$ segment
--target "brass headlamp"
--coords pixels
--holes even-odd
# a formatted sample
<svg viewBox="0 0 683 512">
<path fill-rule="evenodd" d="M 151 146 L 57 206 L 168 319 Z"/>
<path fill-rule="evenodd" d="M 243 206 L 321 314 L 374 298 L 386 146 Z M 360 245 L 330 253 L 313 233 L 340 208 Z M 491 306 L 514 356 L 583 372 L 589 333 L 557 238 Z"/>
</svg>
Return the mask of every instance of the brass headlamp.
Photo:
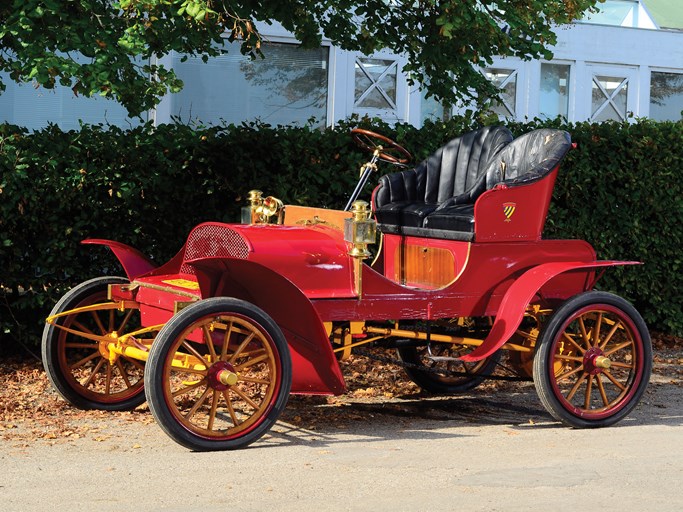
<svg viewBox="0 0 683 512">
<path fill-rule="evenodd" d="M 241 211 L 241 224 L 265 224 L 270 222 L 271 217 L 277 215 L 277 223 L 282 225 L 283 217 L 283 205 L 282 201 L 272 196 L 262 197 L 262 191 L 258 190 L 251 190 L 248 194 L 247 200 L 250 206 L 243 207 Z"/>
</svg>

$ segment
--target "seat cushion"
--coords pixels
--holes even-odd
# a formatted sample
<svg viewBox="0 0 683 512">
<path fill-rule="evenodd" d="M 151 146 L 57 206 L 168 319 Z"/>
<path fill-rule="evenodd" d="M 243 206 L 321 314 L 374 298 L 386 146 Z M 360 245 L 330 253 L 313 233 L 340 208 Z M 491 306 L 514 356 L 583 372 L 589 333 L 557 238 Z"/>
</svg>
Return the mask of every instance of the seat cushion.
<svg viewBox="0 0 683 512">
<path fill-rule="evenodd" d="M 474 232 L 474 204 L 466 204 L 452 206 L 435 211 L 426 217 L 423 226 L 428 229 L 455 231 L 465 232 L 470 233 Z"/>
<path fill-rule="evenodd" d="M 412 201 L 397 201 L 386 205 L 375 212 L 376 218 L 379 224 L 387 225 L 408 226 L 419 227 L 423 225 L 424 220 L 427 215 L 436 210 L 439 205 Z"/>
</svg>

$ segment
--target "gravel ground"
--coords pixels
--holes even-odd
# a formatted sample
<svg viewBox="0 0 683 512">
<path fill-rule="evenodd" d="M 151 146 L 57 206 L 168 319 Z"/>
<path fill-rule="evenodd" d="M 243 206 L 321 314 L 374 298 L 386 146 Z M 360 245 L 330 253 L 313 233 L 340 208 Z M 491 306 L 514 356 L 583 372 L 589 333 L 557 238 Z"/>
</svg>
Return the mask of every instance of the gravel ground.
<svg viewBox="0 0 683 512">
<path fill-rule="evenodd" d="M 342 397 L 292 397 L 282 417 L 270 433 L 246 450 L 226 453 L 193 453 L 173 443 L 156 425 L 145 405 L 130 413 L 83 412 L 67 405 L 52 391 L 37 360 L 10 360 L 0 363 L 0 458 L 4 474 L 0 480 L 0 502 L 4 511 L 51 510 L 204 510 L 216 506 L 238 510 L 506 510 L 600 508 L 604 510 L 682 510 L 683 502 L 679 487 L 683 477 L 683 342 L 669 338 L 656 338 L 654 375 L 639 407 L 616 427 L 594 430 L 571 430 L 553 421 L 543 409 L 530 382 L 491 382 L 458 397 L 428 397 L 404 378 L 400 368 L 358 357 L 344 368 L 351 391 Z"/>
</svg>

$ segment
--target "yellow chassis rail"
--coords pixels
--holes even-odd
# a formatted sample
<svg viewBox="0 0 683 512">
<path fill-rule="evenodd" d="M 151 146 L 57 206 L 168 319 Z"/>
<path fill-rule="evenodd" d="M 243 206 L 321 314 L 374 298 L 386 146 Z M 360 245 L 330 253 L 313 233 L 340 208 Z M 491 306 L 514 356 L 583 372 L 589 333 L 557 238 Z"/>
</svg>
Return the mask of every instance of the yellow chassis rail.
<svg viewBox="0 0 683 512">
<path fill-rule="evenodd" d="M 350 354 L 352 348 L 368 344 L 383 339 L 391 337 L 398 337 L 406 339 L 423 340 L 428 340 L 443 343 L 450 343 L 454 345 L 464 345 L 477 347 L 484 343 L 484 340 L 480 339 L 453 336 L 433 333 L 429 334 L 423 331 L 416 331 L 393 328 L 385 328 L 368 326 L 361 322 L 351 322 L 352 327 L 350 331 L 345 333 L 334 333 L 338 336 L 335 338 L 336 344 L 341 345 L 333 350 L 336 353 L 342 353 L 342 359 L 346 359 Z M 508 342 L 500 348 L 512 351 L 527 353 L 533 352 L 534 348 L 527 346 Z M 352 341 L 352 334 L 374 334 L 377 336 L 371 336 L 355 342 Z M 519 332 L 522 336 L 527 337 L 527 333 Z"/>
</svg>

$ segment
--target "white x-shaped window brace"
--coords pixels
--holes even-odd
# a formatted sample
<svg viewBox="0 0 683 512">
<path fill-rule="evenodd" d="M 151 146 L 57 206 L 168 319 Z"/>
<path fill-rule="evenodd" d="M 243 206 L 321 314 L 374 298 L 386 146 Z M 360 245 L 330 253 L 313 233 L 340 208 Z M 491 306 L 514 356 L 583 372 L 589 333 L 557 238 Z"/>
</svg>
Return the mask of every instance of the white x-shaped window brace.
<svg viewBox="0 0 683 512">
<path fill-rule="evenodd" d="M 627 86 L 629 79 L 623 77 L 621 82 L 614 90 L 611 94 L 604 88 L 598 76 L 593 76 L 593 81 L 604 95 L 605 100 L 599 108 L 592 114 L 591 119 L 592 120 L 596 119 L 603 110 L 610 104 L 622 121 L 626 119 L 626 112 L 621 113 L 620 108 L 616 103 L 615 99 L 622 89 Z M 622 77 L 608 77 L 612 79 L 619 79 Z"/>
<path fill-rule="evenodd" d="M 497 86 L 501 93 L 510 82 L 516 81 L 518 72 L 516 69 L 506 69 L 503 71 L 508 71 L 511 73 Z M 511 105 L 502 97 L 496 102 L 501 106 L 508 112 L 509 116 L 514 117 L 516 110 L 516 105 Z M 512 100 L 516 102 L 516 87 L 515 90 L 515 94 Z M 487 79 L 491 80 L 490 75 L 485 75 Z"/>
<path fill-rule="evenodd" d="M 365 66 L 361 58 L 357 58 L 356 63 L 362 71 L 365 76 L 371 81 L 371 85 L 355 100 L 354 106 L 358 107 L 367 96 L 375 89 L 376 89 L 388 103 L 392 109 L 396 110 L 396 103 L 385 91 L 380 84 L 384 77 L 397 67 L 397 62 L 395 61 L 390 64 L 382 73 L 379 77 L 375 80 L 370 72 L 365 69 Z"/>
<path fill-rule="evenodd" d="M 517 70 L 513 70 L 503 81 L 499 87 L 502 92 L 505 88 L 511 81 L 516 80 L 517 74 Z M 509 112 L 510 116 L 514 116 L 516 111 L 515 106 L 511 106 L 506 100 L 501 97 L 500 104 L 504 106 L 507 111 Z"/>
</svg>

